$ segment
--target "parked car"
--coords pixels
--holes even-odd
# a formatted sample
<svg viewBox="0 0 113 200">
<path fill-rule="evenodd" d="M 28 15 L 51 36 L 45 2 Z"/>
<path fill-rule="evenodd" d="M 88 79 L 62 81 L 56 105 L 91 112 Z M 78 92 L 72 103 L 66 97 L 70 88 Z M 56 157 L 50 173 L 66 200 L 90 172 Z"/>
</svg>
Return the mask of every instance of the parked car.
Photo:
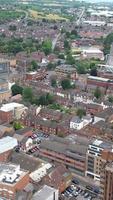
<svg viewBox="0 0 113 200">
<path fill-rule="evenodd" d="M 73 178 L 72 183 L 77 184 L 79 184 L 79 181 L 75 178 Z"/>
</svg>

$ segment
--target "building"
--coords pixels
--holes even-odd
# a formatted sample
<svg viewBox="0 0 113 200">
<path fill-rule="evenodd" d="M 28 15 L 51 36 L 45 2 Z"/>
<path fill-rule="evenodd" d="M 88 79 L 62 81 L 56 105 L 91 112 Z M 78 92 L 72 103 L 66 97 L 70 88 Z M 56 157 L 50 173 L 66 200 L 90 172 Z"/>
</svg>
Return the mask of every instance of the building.
<svg viewBox="0 0 113 200">
<path fill-rule="evenodd" d="M 76 68 L 74 68 L 70 65 L 59 65 L 61 66 L 57 66 L 55 70 L 56 74 L 57 74 L 58 78 L 67 78 L 69 76 L 72 80 L 76 80 L 77 79 L 77 75 Z"/>
<path fill-rule="evenodd" d="M 103 61 L 104 59 L 104 54 L 101 50 L 97 49 L 89 48 L 90 49 L 85 49 L 83 50 L 81 56 L 82 54 L 82 57 L 86 59 L 90 59 L 93 58 L 98 59 Z"/>
<path fill-rule="evenodd" d="M 106 90 L 113 91 L 113 80 L 112 80 L 105 78 L 99 77 L 95 76 L 97 77 L 93 76 L 88 76 L 87 81 L 87 88 L 88 90 L 92 89 L 96 89 L 94 88 L 99 87 L 102 91 L 106 93 L 108 91 Z"/>
<path fill-rule="evenodd" d="M 18 144 L 16 139 L 8 136 L 5 137 L 4 136 L 1 140 L 0 138 L 0 162 L 4 162 L 7 161 L 8 158 L 11 152 Z"/>
<path fill-rule="evenodd" d="M 63 165 L 59 165 L 61 166 L 58 166 L 49 173 L 44 179 L 44 183 L 50 186 L 50 187 L 54 187 L 54 188 L 59 190 L 60 193 L 64 192 L 66 188 L 70 186 L 72 179 L 72 175 L 68 169 Z"/>
<path fill-rule="evenodd" d="M 29 172 L 22 169 L 21 170 L 19 165 L 15 165 L 10 163 L 4 164 L 6 163 L 0 163 L 0 196 L 3 197 L 4 197 L 11 200 L 15 200 L 17 190 L 18 191 L 22 191 L 24 188 L 29 182 Z"/>
<path fill-rule="evenodd" d="M 46 163 L 42 163 L 42 165 L 40 167 L 30 174 L 30 178 L 31 178 L 33 182 L 37 183 L 41 181 L 43 177 L 47 175 L 49 169 L 50 170 L 52 167 L 53 166 L 49 163 L 44 164 Z"/>
<path fill-rule="evenodd" d="M 82 22 L 86 25 L 97 26 L 95 27 L 99 26 L 97 27 L 105 26 L 106 22 L 104 21 L 84 21 Z"/>
<path fill-rule="evenodd" d="M 37 70 L 39 71 L 30 72 L 26 73 L 25 78 L 25 79 L 30 81 L 33 80 L 37 81 L 42 80 L 45 78 L 46 78 L 46 71 L 44 70 Z"/>
<path fill-rule="evenodd" d="M 72 118 L 70 122 L 70 128 L 72 129 L 79 130 L 86 126 L 87 125 L 92 122 L 92 120 L 91 116 L 85 116 L 81 119 L 78 117 L 76 116 Z"/>
<path fill-rule="evenodd" d="M 1 58 L 0 61 L 0 78 L 2 78 L 8 80 L 9 76 L 10 66 L 10 62 L 8 60 L 4 59 Z"/>
<path fill-rule="evenodd" d="M 8 84 L 9 80 L 10 65 L 10 62 L 8 60 L 4 59 L 1 58 L 0 61 L 0 102 L 1 104 L 4 100 L 8 101 L 11 96 L 11 92 L 9 86 L 9 82 Z"/>
<path fill-rule="evenodd" d="M 102 151 L 108 149 L 106 150 L 111 150 L 112 148 L 112 143 L 106 142 L 97 139 L 95 140 L 90 144 L 89 143 L 88 149 L 86 155 L 86 170 L 85 175 L 95 180 L 101 181 L 100 180 L 100 176 L 102 164 L 102 160 L 101 155 L 102 155 Z"/>
<path fill-rule="evenodd" d="M 37 192 L 33 195 L 32 200 L 58 200 L 59 197 L 58 196 L 59 193 L 58 190 L 55 189 L 46 185 L 44 185 L 42 189 Z"/>
<path fill-rule="evenodd" d="M 53 163 L 56 162 L 62 164 L 64 164 L 66 167 L 80 175 L 84 175 L 85 174 L 86 158 L 86 153 L 89 142 L 90 141 L 86 140 L 84 142 L 80 140 L 78 142 L 78 138 L 74 139 L 76 140 L 72 142 L 72 140 L 58 137 L 56 136 L 52 136 L 48 139 L 50 140 L 43 140 L 40 145 L 39 154 L 40 157 L 53 162 Z"/>
<path fill-rule="evenodd" d="M 0 109 L 0 121 L 3 123 L 8 122 L 8 123 L 13 121 L 13 119 L 17 119 L 17 120 L 21 118 L 22 113 L 28 108 L 26 107 L 22 104 L 16 103 L 12 102 L 14 103 L 3 104 Z"/>
<path fill-rule="evenodd" d="M 0 103 L 2 103 L 4 101 L 8 101 L 11 96 L 11 90 L 9 89 L 9 85 L 7 80 L 2 78 L 0 78 Z M 2 74 L 1 71 L 0 73 Z"/>
<path fill-rule="evenodd" d="M 101 200 L 112 200 L 113 198 L 113 151 L 103 151 L 102 154 L 102 165 L 101 172 L 100 181 L 101 195 L 100 193 Z"/>
</svg>

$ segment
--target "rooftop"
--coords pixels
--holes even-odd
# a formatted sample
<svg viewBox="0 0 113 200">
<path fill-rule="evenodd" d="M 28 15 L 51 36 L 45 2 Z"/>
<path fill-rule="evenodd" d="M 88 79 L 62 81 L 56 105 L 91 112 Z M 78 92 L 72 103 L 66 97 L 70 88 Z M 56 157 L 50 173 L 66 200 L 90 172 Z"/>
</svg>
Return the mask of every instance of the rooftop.
<svg viewBox="0 0 113 200">
<path fill-rule="evenodd" d="M 112 143 L 108 142 L 109 141 L 104 141 L 96 139 L 96 140 L 93 141 L 92 145 L 96 146 L 103 149 L 110 149 L 111 151 L 112 147 Z"/>
<path fill-rule="evenodd" d="M 89 79 L 95 80 L 108 82 L 109 80 L 110 79 L 99 77 L 95 76 L 97 77 L 93 76 L 88 76 L 88 80 Z"/>
<path fill-rule="evenodd" d="M 46 185 L 44 185 L 44 187 L 39 191 L 34 194 L 32 200 L 45 200 L 47 197 L 47 199 L 53 194 L 55 194 L 53 193 L 57 191 L 57 190 L 53 188 Z"/>
<path fill-rule="evenodd" d="M 16 164 L 19 165 L 20 165 L 20 167 L 26 170 L 30 170 L 28 171 L 32 172 L 40 167 L 42 162 L 40 162 L 42 161 L 26 154 L 13 152 L 10 159 L 11 162 Z"/>
<path fill-rule="evenodd" d="M 60 138 L 56 136 L 53 137 L 47 140 L 43 140 L 41 144 L 40 143 L 40 148 L 45 149 L 59 153 L 63 154 L 72 158 L 78 158 L 76 157 L 83 159 L 84 159 L 85 154 L 87 150 L 88 145 L 86 144 L 81 143 L 83 144 L 79 143 L 81 142 L 77 143 L 76 141 L 72 141 L 68 139 L 62 138 Z"/>
<path fill-rule="evenodd" d="M 0 153 L 3 153 L 7 151 L 11 150 L 15 147 L 17 146 L 17 140 L 14 138 L 9 136 L 5 136 L 7 137 L 2 137 L 4 138 L 0 139 Z"/>
<path fill-rule="evenodd" d="M 12 111 L 16 108 L 23 107 L 25 105 L 17 103 L 14 102 L 12 103 L 3 104 L 1 108 L 0 109 L 2 111 L 7 112 Z"/>
<path fill-rule="evenodd" d="M 14 184 L 19 181 L 19 180 L 22 176 L 26 174 L 26 172 L 22 170 L 21 170 L 19 165 L 15 165 L 10 163 L 5 164 L 7 163 L 0 163 L 0 182 L 7 184 Z"/>
</svg>

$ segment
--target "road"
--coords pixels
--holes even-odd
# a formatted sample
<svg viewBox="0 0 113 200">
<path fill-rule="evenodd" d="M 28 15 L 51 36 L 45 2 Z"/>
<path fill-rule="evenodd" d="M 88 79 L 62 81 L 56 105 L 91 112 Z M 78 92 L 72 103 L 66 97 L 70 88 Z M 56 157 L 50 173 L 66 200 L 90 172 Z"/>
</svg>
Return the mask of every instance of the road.
<svg viewBox="0 0 113 200">
<path fill-rule="evenodd" d="M 54 50 L 57 42 L 61 34 L 60 33 L 53 39 L 52 44 L 52 52 Z"/>
<path fill-rule="evenodd" d="M 81 22 L 81 20 L 84 14 L 85 10 L 85 8 L 83 8 L 78 20 L 76 22 L 77 26 L 79 26 Z"/>
</svg>

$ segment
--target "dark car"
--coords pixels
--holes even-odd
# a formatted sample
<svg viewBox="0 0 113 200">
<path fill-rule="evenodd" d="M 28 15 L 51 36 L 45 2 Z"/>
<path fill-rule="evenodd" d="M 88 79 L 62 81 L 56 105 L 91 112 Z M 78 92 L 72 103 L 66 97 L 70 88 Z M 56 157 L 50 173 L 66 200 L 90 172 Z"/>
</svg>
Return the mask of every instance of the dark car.
<svg viewBox="0 0 113 200">
<path fill-rule="evenodd" d="M 72 183 L 77 184 L 79 184 L 79 181 L 75 178 L 73 178 Z"/>
</svg>

